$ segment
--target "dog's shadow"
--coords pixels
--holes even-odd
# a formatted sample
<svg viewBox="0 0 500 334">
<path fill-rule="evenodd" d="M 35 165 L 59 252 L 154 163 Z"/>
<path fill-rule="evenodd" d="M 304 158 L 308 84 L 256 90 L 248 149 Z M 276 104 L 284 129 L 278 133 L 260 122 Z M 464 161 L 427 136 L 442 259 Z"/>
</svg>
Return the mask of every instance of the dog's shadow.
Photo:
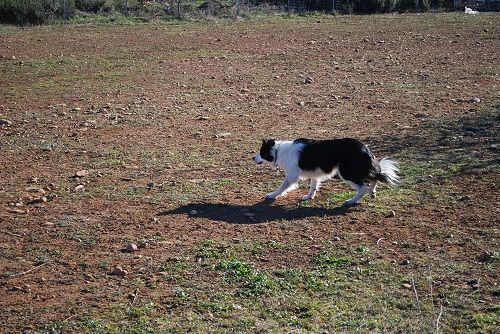
<svg viewBox="0 0 500 334">
<path fill-rule="evenodd" d="M 181 206 L 177 208 L 160 212 L 158 215 L 162 216 L 180 214 L 185 214 L 191 217 L 200 217 L 209 219 L 213 221 L 222 221 L 231 224 L 255 224 L 267 222 L 289 220 L 294 220 L 306 218 L 314 216 L 319 217 L 324 216 L 343 215 L 347 213 L 350 207 L 344 206 L 333 208 L 329 208 L 307 207 L 298 205 L 294 206 L 286 206 L 278 205 L 272 202 L 264 201 L 249 205 L 242 205 L 226 203 L 197 203 Z"/>
</svg>

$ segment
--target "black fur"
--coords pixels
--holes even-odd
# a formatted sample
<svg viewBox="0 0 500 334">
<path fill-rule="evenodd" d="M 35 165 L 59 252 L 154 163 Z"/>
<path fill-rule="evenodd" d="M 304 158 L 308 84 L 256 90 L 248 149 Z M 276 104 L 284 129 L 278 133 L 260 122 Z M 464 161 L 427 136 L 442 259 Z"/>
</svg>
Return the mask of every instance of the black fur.
<svg viewBox="0 0 500 334">
<path fill-rule="evenodd" d="M 381 172 L 379 164 L 370 150 L 361 142 L 355 139 L 350 138 L 346 138 L 330 140 L 316 140 L 300 138 L 294 141 L 294 143 L 299 143 L 304 145 L 299 158 L 299 166 L 302 170 L 313 171 L 319 168 L 327 174 L 331 173 L 334 168 L 338 167 L 340 176 L 346 180 L 350 181 L 358 185 L 362 185 L 365 181 L 374 180 L 386 181 Z"/>
<path fill-rule="evenodd" d="M 262 145 L 260 151 L 260 156 L 264 159 L 268 161 L 273 162 L 275 157 L 272 156 L 271 151 L 275 144 L 275 140 L 273 139 L 263 139 L 262 141 Z"/>
</svg>

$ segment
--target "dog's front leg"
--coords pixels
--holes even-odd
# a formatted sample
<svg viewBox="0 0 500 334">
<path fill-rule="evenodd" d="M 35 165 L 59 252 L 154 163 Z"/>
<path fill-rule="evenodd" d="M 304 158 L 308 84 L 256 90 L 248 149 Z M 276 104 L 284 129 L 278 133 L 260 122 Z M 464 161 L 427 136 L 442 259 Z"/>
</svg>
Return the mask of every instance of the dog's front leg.
<svg viewBox="0 0 500 334">
<path fill-rule="evenodd" d="M 287 192 L 295 188 L 298 181 L 298 178 L 293 178 L 285 177 L 285 178 L 282 183 L 278 188 L 277 190 L 271 193 L 269 193 L 264 197 L 267 199 L 274 199 L 279 196 L 282 195 L 286 195 Z"/>
<path fill-rule="evenodd" d="M 311 178 L 310 184 L 310 188 L 308 194 L 302 197 L 302 200 L 309 200 L 314 198 L 318 189 L 319 189 L 320 183 L 317 179 Z"/>
</svg>

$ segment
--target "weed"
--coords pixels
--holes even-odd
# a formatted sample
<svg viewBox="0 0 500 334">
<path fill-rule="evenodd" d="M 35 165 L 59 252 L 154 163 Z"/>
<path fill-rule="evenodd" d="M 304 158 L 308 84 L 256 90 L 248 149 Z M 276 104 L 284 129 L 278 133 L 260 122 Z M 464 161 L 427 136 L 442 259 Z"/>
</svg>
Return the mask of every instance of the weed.
<svg viewBox="0 0 500 334">
<path fill-rule="evenodd" d="M 333 254 L 329 252 L 321 252 L 316 255 L 314 260 L 317 265 L 321 268 L 330 268 L 343 267 L 349 264 L 350 261 L 347 258 L 343 257 L 339 257 L 335 254 Z"/>
<path fill-rule="evenodd" d="M 265 273 L 256 271 L 251 265 L 236 259 L 230 259 L 228 260 L 224 260 L 218 263 L 215 268 L 224 272 L 229 282 L 236 282 L 241 284 L 240 288 L 237 295 L 241 297 L 251 297 L 263 294 L 269 291 L 274 287 L 274 283 L 270 277 Z"/>
</svg>

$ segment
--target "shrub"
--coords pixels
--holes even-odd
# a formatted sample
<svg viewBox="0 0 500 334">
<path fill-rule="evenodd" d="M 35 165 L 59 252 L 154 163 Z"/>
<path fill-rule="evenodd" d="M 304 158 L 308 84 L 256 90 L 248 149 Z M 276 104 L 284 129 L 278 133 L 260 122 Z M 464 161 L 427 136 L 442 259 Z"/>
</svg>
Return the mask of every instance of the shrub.
<svg viewBox="0 0 500 334">
<path fill-rule="evenodd" d="M 24 25 L 29 24 L 41 24 L 49 20 L 53 20 L 59 18 L 63 18 L 64 10 L 64 3 L 66 3 L 66 14 L 68 18 L 74 16 L 75 6 L 75 0 L 48 0 L 0 0 L 0 23 L 7 23 Z"/>
<path fill-rule="evenodd" d="M 96 13 L 101 10 L 101 9 L 106 1 L 107 0 L 75 0 L 75 4 L 77 9 L 83 11 L 92 12 Z"/>
</svg>

